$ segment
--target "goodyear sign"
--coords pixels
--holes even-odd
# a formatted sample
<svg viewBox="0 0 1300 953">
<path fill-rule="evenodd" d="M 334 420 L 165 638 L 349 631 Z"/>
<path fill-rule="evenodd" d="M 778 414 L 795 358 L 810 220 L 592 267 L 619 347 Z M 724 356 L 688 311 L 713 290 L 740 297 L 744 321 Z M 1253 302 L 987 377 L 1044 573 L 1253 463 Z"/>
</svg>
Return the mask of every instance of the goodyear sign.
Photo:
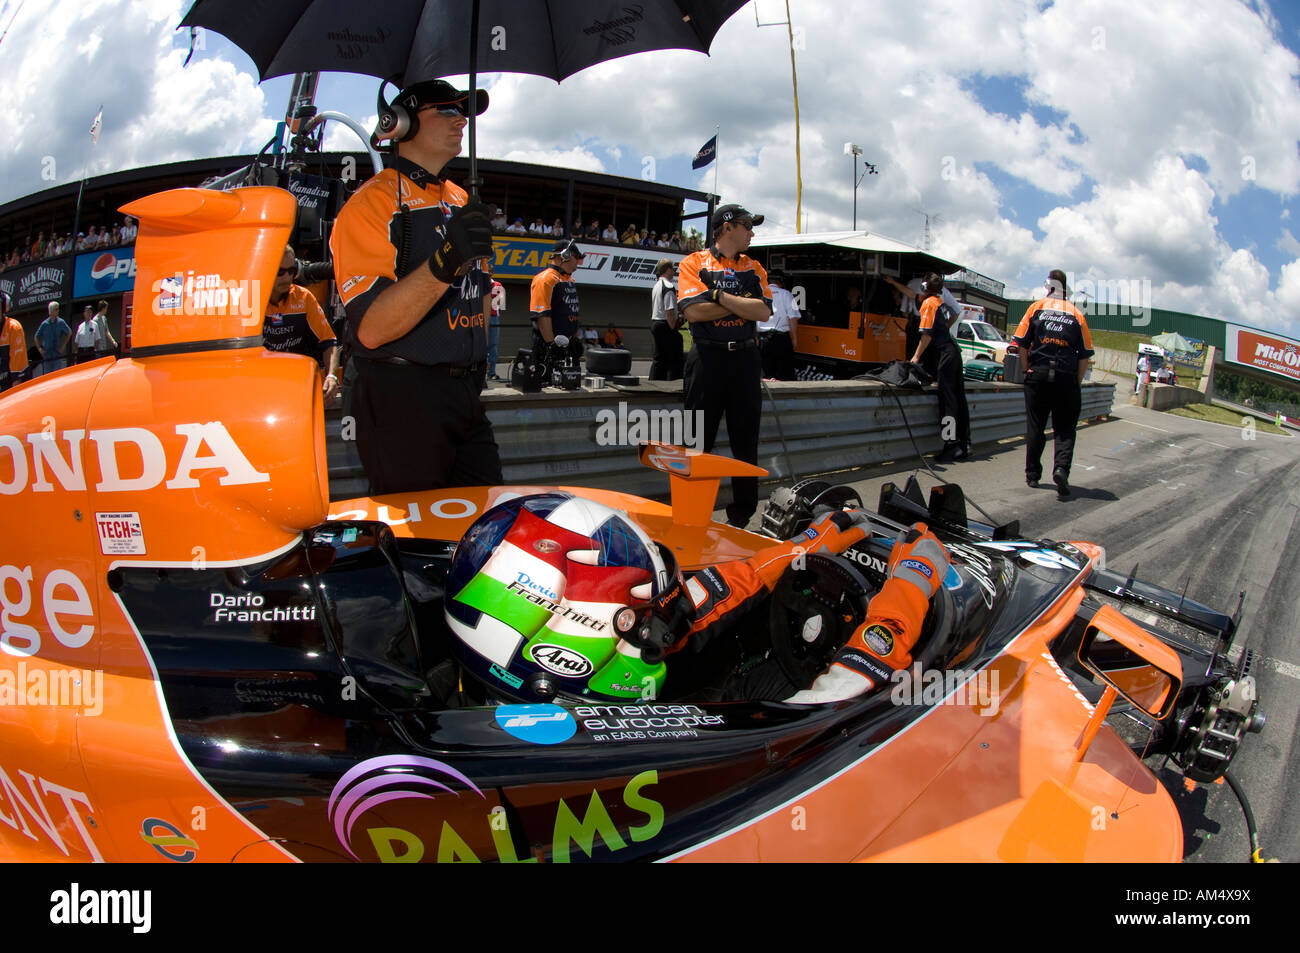
<svg viewBox="0 0 1300 953">
<path fill-rule="evenodd" d="M 655 282 L 654 268 L 658 261 L 667 259 L 679 264 L 685 255 L 661 250 L 589 243 L 578 243 L 585 256 L 583 263 L 574 274 L 575 280 L 581 285 L 634 287 L 649 291 Z M 548 265 L 554 239 L 504 236 L 494 236 L 494 274 L 496 278 L 529 280 Z"/>
<path fill-rule="evenodd" d="M 81 298 L 127 292 L 133 289 L 136 270 L 133 246 L 77 255 L 74 268 L 73 298 Z"/>
</svg>

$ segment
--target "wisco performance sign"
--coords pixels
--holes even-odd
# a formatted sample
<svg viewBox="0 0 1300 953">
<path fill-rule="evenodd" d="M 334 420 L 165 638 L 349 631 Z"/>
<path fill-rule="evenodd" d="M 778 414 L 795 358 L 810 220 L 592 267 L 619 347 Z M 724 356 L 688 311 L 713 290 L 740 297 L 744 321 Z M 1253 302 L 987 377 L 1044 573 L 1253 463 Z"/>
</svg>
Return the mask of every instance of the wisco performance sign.
<svg viewBox="0 0 1300 953">
<path fill-rule="evenodd" d="M 1294 381 L 1300 381 L 1300 342 L 1252 329 L 1229 324 L 1226 329 L 1226 359 L 1231 362 L 1274 373 Z"/>
</svg>

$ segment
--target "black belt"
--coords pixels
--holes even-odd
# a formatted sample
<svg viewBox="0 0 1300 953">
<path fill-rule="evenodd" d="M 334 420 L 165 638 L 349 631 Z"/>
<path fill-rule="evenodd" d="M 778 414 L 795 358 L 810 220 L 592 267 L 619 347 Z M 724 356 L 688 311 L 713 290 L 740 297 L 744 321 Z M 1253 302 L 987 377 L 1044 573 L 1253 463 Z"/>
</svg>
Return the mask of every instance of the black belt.
<svg viewBox="0 0 1300 953">
<path fill-rule="evenodd" d="M 460 377 L 467 376 L 477 373 L 485 368 L 485 363 L 477 363 L 465 366 L 460 365 L 442 364 L 431 365 L 421 364 L 398 357 L 385 355 L 379 356 L 363 356 L 357 355 L 358 359 L 375 363 L 416 367 L 449 377 Z"/>
<path fill-rule="evenodd" d="M 747 339 L 739 341 L 715 341 L 704 339 L 696 339 L 694 343 L 697 347 L 708 349 L 725 350 L 731 352 L 757 347 L 757 342 L 753 339 Z"/>
<path fill-rule="evenodd" d="M 789 335 L 789 330 L 774 330 L 759 331 L 759 335 L 760 339 L 767 338 L 777 335 Z"/>
</svg>

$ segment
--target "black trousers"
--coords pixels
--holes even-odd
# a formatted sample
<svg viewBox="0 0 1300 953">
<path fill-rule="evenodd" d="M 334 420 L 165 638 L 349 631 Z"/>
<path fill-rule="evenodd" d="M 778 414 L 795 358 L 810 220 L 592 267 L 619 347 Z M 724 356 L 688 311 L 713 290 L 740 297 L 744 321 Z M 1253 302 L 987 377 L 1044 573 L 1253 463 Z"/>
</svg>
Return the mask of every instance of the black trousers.
<svg viewBox="0 0 1300 953">
<path fill-rule="evenodd" d="M 503 482 L 499 453 L 493 431 L 479 398 L 485 365 L 476 373 L 454 378 L 424 366 L 383 364 L 353 357 L 357 370 L 351 405 L 355 415 L 357 448 L 373 495 L 459 486 L 498 485 Z"/>
<path fill-rule="evenodd" d="M 735 351 L 695 346 L 686 358 L 684 392 L 685 406 L 688 411 L 703 411 L 704 450 L 712 453 L 720 423 L 725 415 L 728 436 L 733 458 L 757 465 L 761 409 L 761 359 L 756 347 Z M 757 477 L 733 477 L 732 481 L 733 501 L 726 509 L 729 521 L 745 524 L 757 509 Z"/>
<path fill-rule="evenodd" d="M 955 343 L 938 349 L 934 366 L 939 400 L 939 414 L 941 435 L 951 433 L 952 438 L 944 437 L 945 443 L 970 444 L 970 428 L 969 413 L 964 388 L 961 355 Z M 950 417 L 955 424 L 955 428 L 947 422 Z"/>
<path fill-rule="evenodd" d="M 667 381 L 677 380 L 683 377 L 684 354 L 682 338 L 680 332 L 669 327 L 667 321 L 656 320 L 651 322 L 651 330 L 653 342 L 653 354 L 648 379 Z"/>
<path fill-rule="evenodd" d="M 795 379 L 794 368 L 794 347 L 788 332 L 773 332 L 761 335 L 760 342 L 762 357 L 763 377 L 785 381 Z"/>
<path fill-rule="evenodd" d="M 1063 469 L 1068 477 L 1071 467 L 1078 419 L 1081 408 L 1081 390 L 1075 372 L 1057 373 L 1054 380 L 1049 381 L 1045 371 L 1031 371 L 1024 384 L 1026 412 L 1026 477 L 1037 480 L 1042 478 L 1041 456 L 1045 445 L 1045 427 L 1050 415 L 1054 434 L 1054 454 L 1053 469 Z"/>
</svg>

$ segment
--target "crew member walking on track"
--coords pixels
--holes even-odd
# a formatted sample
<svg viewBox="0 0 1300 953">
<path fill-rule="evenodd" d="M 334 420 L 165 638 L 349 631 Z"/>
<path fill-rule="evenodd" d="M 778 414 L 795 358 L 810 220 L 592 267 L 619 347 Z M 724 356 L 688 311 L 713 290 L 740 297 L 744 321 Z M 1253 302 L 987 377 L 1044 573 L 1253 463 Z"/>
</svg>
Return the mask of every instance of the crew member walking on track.
<svg viewBox="0 0 1300 953">
<path fill-rule="evenodd" d="M 1052 270 L 1047 279 L 1044 297 L 1032 303 L 1019 324 L 1014 337 L 1023 371 L 1026 412 L 1026 481 L 1028 486 L 1037 487 L 1042 476 L 1041 455 L 1045 445 L 1045 425 L 1050 415 L 1054 434 L 1054 456 L 1052 476 L 1060 497 L 1070 496 L 1069 479 L 1078 419 L 1081 408 L 1081 385 L 1094 352 L 1089 329 L 1083 315 L 1067 298 L 1066 276 L 1062 270 Z"/>
<path fill-rule="evenodd" d="M 755 327 L 772 313 L 772 296 L 764 268 L 745 254 L 753 237 L 753 228 L 764 220 L 738 205 L 730 204 L 717 208 L 711 220 L 714 242 L 708 249 L 688 255 L 679 265 L 678 302 L 691 330 L 694 346 L 686 359 L 684 393 L 686 410 L 704 413 L 704 450 L 712 451 L 720 422 L 725 414 L 732 455 L 738 460 L 757 464 L 761 406 L 761 364 Z M 744 528 L 757 508 L 757 478 L 751 477 L 732 478 L 733 500 L 727 507 L 728 524 Z"/>
<path fill-rule="evenodd" d="M 683 345 L 680 330 L 681 321 L 677 306 L 677 292 L 674 283 L 677 267 L 670 259 L 663 259 L 658 262 L 655 268 L 656 281 L 652 290 L 651 329 L 653 344 L 653 357 L 648 379 L 653 380 L 669 381 L 681 379 L 683 372 Z"/>
<path fill-rule="evenodd" d="M 543 379 L 549 382 L 552 367 L 566 360 L 576 361 L 582 353 L 580 311 L 577 285 L 572 276 L 583 261 L 584 255 L 574 239 L 565 239 L 555 243 L 551 264 L 532 278 L 530 294 L 534 357 L 547 369 Z"/>
<path fill-rule="evenodd" d="M 263 326 L 263 344 L 270 351 L 298 354 L 309 357 L 327 369 L 322 385 L 324 401 L 332 399 L 339 390 L 339 350 L 336 337 L 315 297 L 309 289 L 294 283 L 298 268 L 293 246 L 286 246 L 269 299 Z"/>
<path fill-rule="evenodd" d="M 797 327 L 800 315 L 788 286 L 788 278 L 782 272 L 773 272 L 769 279 L 772 295 L 772 313 L 769 319 L 759 323 L 758 328 L 764 378 L 784 381 L 795 379 L 794 362 L 794 349 L 797 344 Z"/>
<path fill-rule="evenodd" d="M 936 460 L 942 464 L 970 457 L 970 428 L 968 408 L 964 390 L 960 352 L 950 333 L 950 327 L 959 317 L 951 307 L 942 301 L 943 279 L 938 273 L 929 273 L 924 282 L 925 297 L 921 303 L 920 338 L 911 360 L 925 368 L 937 381 L 940 429 L 944 445 Z"/>
<path fill-rule="evenodd" d="M 475 262 L 493 257 L 490 210 L 481 203 L 467 204 L 466 192 L 440 175 L 446 163 L 460 152 L 469 108 L 469 93 L 439 80 L 417 83 L 403 90 L 391 104 L 378 97 L 379 126 L 371 141 L 390 140 L 397 152 L 389 167 L 363 184 L 341 210 L 330 240 L 336 278 L 345 308 L 352 358 L 358 368 L 352 399 L 358 451 L 374 495 L 442 487 L 500 484 L 501 468 L 498 447 L 479 397 L 485 373 L 490 281 Z M 478 113 L 487 109 L 487 92 L 476 91 Z"/>
</svg>

